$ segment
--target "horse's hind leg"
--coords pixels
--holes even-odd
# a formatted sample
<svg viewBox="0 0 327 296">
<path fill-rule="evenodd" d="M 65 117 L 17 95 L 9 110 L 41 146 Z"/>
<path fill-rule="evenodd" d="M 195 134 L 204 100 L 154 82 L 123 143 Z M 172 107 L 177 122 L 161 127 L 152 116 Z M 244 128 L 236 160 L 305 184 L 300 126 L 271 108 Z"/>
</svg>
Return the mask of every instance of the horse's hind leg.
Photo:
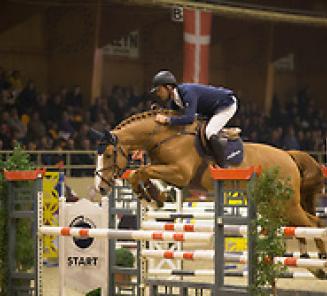
<svg viewBox="0 0 327 296">
<path fill-rule="evenodd" d="M 319 251 L 319 257 L 323 259 L 327 259 L 327 253 L 326 246 L 325 242 L 321 239 L 320 238 L 316 238 L 314 239 L 316 247 Z M 319 217 L 318 217 L 306 212 L 306 213 L 308 217 L 315 225 L 315 227 L 323 227 L 324 225 Z"/>
<path fill-rule="evenodd" d="M 317 223 L 315 223 L 314 219 L 309 218 L 308 213 L 306 213 L 299 203 L 296 204 L 292 203 L 288 203 L 290 204 L 284 208 L 288 209 L 285 212 L 284 218 L 292 225 L 296 226 L 313 227 L 317 226 Z"/>
<path fill-rule="evenodd" d="M 315 227 L 324 227 L 324 225 L 319 217 L 318 217 L 307 212 L 306 213 L 307 217 L 314 223 Z"/>
</svg>

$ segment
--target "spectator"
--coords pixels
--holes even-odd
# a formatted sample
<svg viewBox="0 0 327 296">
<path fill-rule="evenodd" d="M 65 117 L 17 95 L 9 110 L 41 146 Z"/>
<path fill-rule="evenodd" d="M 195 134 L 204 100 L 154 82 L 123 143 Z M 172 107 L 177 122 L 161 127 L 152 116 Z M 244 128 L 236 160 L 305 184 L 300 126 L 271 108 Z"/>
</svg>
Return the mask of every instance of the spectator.
<svg viewBox="0 0 327 296">
<path fill-rule="evenodd" d="M 37 93 L 35 85 L 33 81 L 31 80 L 30 79 L 20 94 L 18 95 L 17 100 L 17 108 L 20 115 L 24 113 L 28 113 L 29 114 L 31 113 L 33 108 L 35 107 L 37 99 Z"/>
<path fill-rule="evenodd" d="M 0 125 L 0 140 L 1 140 L 3 144 L 3 148 L 4 150 L 8 150 L 12 149 L 11 144 L 11 140 L 12 136 L 10 130 L 10 129 L 7 123 L 3 122 L 1 122 Z"/>
<path fill-rule="evenodd" d="M 85 154 L 80 154 L 77 159 L 77 163 L 81 165 L 94 165 L 95 163 L 95 159 L 93 155 Z M 88 138 L 84 138 L 86 139 L 83 139 L 80 148 L 79 146 L 80 150 L 85 151 L 90 151 L 92 150 L 90 141 Z M 92 169 L 81 169 L 76 172 L 77 174 L 77 176 L 93 176 L 94 172 L 94 170 Z"/>
<path fill-rule="evenodd" d="M 55 95 L 55 96 L 49 99 L 48 107 L 51 111 L 48 116 L 50 121 L 59 123 L 62 117 L 62 110 L 64 110 L 66 109 L 63 102 L 62 97 L 58 94 Z"/>
<path fill-rule="evenodd" d="M 29 151 L 37 151 L 37 146 L 35 142 L 33 141 L 29 141 L 26 148 Z M 35 153 L 29 153 L 30 157 L 30 160 L 35 163 L 37 160 L 37 154 Z"/>
<path fill-rule="evenodd" d="M 41 138 L 37 145 L 38 150 L 44 150 L 42 151 L 52 150 L 53 142 L 53 141 L 50 137 L 46 136 L 45 136 Z M 43 153 L 41 158 L 42 164 L 47 165 L 51 165 L 52 154 L 49 154 Z"/>
<path fill-rule="evenodd" d="M 28 130 L 27 134 L 28 140 L 36 142 L 47 134 L 47 132 L 45 124 L 40 120 L 40 116 L 38 112 L 36 111 L 32 113 L 31 119 L 28 124 Z"/>
<path fill-rule="evenodd" d="M 9 82 L 11 86 L 12 90 L 18 93 L 20 93 L 21 92 L 23 88 L 23 84 L 20 72 L 18 70 L 14 70 L 9 77 Z"/>
<path fill-rule="evenodd" d="M 275 147 L 280 148 L 282 147 L 282 129 L 281 127 L 277 127 L 272 130 L 270 134 L 270 137 L 268 137 L 267 142 L 269 144 Z"/>
<path fill-rule="evenodd" d="M 65 99 L 65 103 L 66 107 L 68 107 L 69 110 L 74 110 L 72 109 L 80 110 L 82 106 L 83 102 L 83 97 L 81 93 L 81 89 L 79 85 L 76 85 L 68 94 Z"/>
<path fill-rule="evenodd" d="M 1 94 L 2 90 L 9 90 L 10 88 L 10 84 L 7 78 L 6 71 L 2 68 L 0 66 L 0 92 Z"/>
<path fill-rule="evenodd" d="M 68 140 L 68 138 L 73 137 L 75 132 L 75 130 L 73 126 L 73 122 L 72 122 L 70 114 L 66 111 L 65 110 L 62 114 L 62 119 L 59 123 L 58 130 L 59 128 L 59 135 L 65 139 Z"/>
<path fill-rule="evenodd" d="M 282 148 L 286 150 L 299 150 L 300 148 L 300 146 L 295 134 L 295 130 L 294 130 L 293 126 L 289 126 L 286 130 L 283 140 Z"/>
<path fill-rule="evenodd" d="M 51 119 L 51 115 L 52 111 L 49 107 L 48 105 L 49 101 L 49 94 L 44 92 L 44 93 L 41 94 L 37 96 L 36 101 L 36 106 L 33 108 L 40 114 L 40 118 L 44 123 L 48 124 L 49 120 Z"/>
<path fill-rule="evenodd" d="M 8 124 L 11 130 L 15 133 L 16 137 L 17 140 L 22 141 L 25 139 L 27 132 L 27 126 L 19 119 L 17 109 L 13 108 L 10 113 L 10 117 L 8 121 Z"/>
<path fill-rule="evenodd" d="M 76 85 L 69 93 L 66 87 L 62 87 L 55 95 L 46 92 L 39 94 L 33 80 L 28 81 L 21 91 L 22 80 L 19 72 L 15 71 L 9 76 L 6 70 L 0 67 L 0 108 L 1 112 L 0 123 L 0 149 L 12 149 L 17 142 L 22 143 L 31 150 L 39 149 L 43 150 L 70 149 L 94 150 L 96 143 L 90 142 L 88 138 L 88 131 L 91 126 L 99 130 L 110 129 L 128 116 L 149 109 L 150 100 L 144 101 L 141 96 L 136 96 L 132 87 L 114 86 L 109 96 L 97 98 L 92 106 L 87 109 L 82 109 L 83 98 L 80 87 Z M 276 96 L 274 99 L 270 117 L 262 115 L 257 105 L 250 101 L 242 100 L 239 111 L 233 119 L 231 125 L 242 127 L 241 135 L 244 140 L 267 143 L 276 147 L 287 149 L 300 149 L 308 151 L 320 150 L 325 152 L 326 148 L 327 125 L 326 116 L 323 108 L 317 108 L 308 88 L 303 88 L 285 104 L 281 103 Z M 64 161 L 63 156 L 59 154 L 58 156 L 48 155 L 43 156 L 42 160 L 43 164 L 53 164 Z M 78 164 L 82 163 L 94 165 L 94 158 L 79 154 L 74 161 Z M 92 170 L 85 170 L 79 175 L 93 175 Z M 18 98 L 14 96 L 19 93 Z"/>
</svg>

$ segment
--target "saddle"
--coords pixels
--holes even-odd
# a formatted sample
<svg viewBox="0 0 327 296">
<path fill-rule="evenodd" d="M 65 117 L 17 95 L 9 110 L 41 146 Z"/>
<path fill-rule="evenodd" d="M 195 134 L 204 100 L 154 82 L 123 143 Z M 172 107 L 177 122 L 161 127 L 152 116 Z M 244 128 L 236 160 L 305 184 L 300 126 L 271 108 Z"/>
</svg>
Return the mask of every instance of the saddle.
<svg viewBox="0 0 327 296">
<path fill-rule="evenodd" d="M 225 143 L 224 152 L 226 163 L 228 165 L 236 165 L 242 162 L 243 158 L 243 142 L 240 136 L 241 129 L 237 127 L 230 128 L 224 128 L 219 132 L 218 136 L 222 138 Z M 196 146 L 200 155 L 211 160 L 215 160 L 213 155 L 214 155 L 205 134 L 205 131 L 207 123 L 205 122 L 201 122 L 198 127 L 196 141 Z"/>
</svg>

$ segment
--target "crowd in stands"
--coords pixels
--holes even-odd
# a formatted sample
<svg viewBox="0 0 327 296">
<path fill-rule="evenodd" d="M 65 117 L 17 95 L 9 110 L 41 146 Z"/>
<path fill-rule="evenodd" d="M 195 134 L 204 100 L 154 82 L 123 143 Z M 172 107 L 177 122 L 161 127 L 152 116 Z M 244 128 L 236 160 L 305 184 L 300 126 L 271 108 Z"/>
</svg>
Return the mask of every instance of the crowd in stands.
<svg viewBox="0 0 327 296">
<path fill-rule="evenodd" d="M 269 116 L 259 109 L 257 105 L 253 103 L 244 103 L 240 98 L 240 107 L 238 112 L 230 124 L 241 127 L 242 131 L 242 138 L 247 141 L 265 143 L 286 150 L 300 150 L 313 152 L 314 151 L 326 151 L 327 125 L 326 114 L 323 109 L 316 108 L 314 99 L 309 96 L 307 89 L 301 90 L 283 105 L 276 96 L 273 100 L 272 108 Z"/>
<path fill-rule="evenodd" d="M 87 101 L 78 85 L 68 88 L 64 86 L 53 93 L 41 92 L 32 80 L 24 80 L 18 70 L 9 72 L 0 67 L 0 97 L 1 101 L 0 136 L 0 150 L 10 150 L 20 142 L 28 150 L 80 150 L 85 151 L 94 150 L 96 145 L 88 136 L 88 131 L 90 127 L 100 130 L 113 127 L 125 118 L 132 114 L 149 109 L 151 102 L 144 97 L 135 95 L 132 87 L 114 86 L 110 95 L 98 98 L 90 107 L 83 107 Z M 240 104 L 238 112 L 229 125 L 242 127 L 242 138 L 247 141 L 266 143 L 286 150 L 295 149 L 310 151 L 325 151 L 327 134 L 326 115 L 323 110 L 316 107 L 314 99 L 309 96 L 307 90 L 302 90 L 285 104 L 279 102 L 278 97 L 274 98 L 270 117 L 263 113 L 255 103 L 248 103 L 246 99 L 240 98 Z M 72 164 L 94 164 L 94 157 L 90 155 L 72 155 Z M 53 165 L 63 160 L 63 155 L 44 154 L 41 161 L 46 165 Z M 87 170 L 83 173 L 90 174 Z"/>
</svg>

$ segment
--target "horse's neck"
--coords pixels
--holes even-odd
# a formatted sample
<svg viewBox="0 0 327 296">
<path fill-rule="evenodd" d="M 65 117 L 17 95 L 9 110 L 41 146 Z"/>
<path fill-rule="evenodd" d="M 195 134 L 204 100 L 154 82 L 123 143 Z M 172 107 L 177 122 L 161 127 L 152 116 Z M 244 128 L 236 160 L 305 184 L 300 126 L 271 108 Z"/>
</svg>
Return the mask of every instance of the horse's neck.
<svg viewBox="0 0 327 296">
<path fill-rule="evenodd" d="M 158 124 L 153 120 L 155 119 L 150 117 L 145 119 L 132 122 L 113 131 L 114 134 L 117 135 L 120 144 L 125 146 L 129 150 L 141 149 L 147 151 L 151 150 L 154 146 L 161 142 L 177 134 L 188 133 L 194 133 L 197 127 L 197 123 L 190 125 L 176 127 L 174 128 Z"/>
<path fill-rule="evenodd" d="M 113 133 L 118 137 L 120 144 L 126 146 L 127 149 L 130 150 L 140 149 L 145 150 L 151 149 L 160 139 L 166 137 L 176 132 L 169 130 L 165 126 L 160 126 L 151 119 L 141 121 L 132 123 L 114 131 Z"/>
</svg>

